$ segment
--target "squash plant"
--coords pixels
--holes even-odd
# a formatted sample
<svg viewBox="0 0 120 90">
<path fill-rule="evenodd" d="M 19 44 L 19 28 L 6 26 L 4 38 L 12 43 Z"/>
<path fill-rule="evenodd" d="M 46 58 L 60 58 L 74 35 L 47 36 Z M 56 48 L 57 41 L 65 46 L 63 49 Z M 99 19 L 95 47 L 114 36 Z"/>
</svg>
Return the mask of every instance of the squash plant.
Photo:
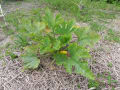
<svg viewBox="0 0 120 90">
<path fill-rule="evenodd" d="M 24 63 L 24 68 L 27 69 L 34 69 L 38 67 L 40 63 L 40 58 L 38 58 L 42 55 L 51 55 L 55 61 L 57 65 L 63 65 L 66 70 L 66 72 L 70 73 L 74 72 L 75 73 L 80 74 L 90 79 L 94 80 L 95 78 L 93 74 L 89 68 L 88 63 L 85 59 L 90 58 L 91 56 L 89 52 L 89 47 L 93 46 L 99 39 L 99 35 L 94 32 L 91 31 L 89 27 L 80 27 L 76 25 L 74 20 L 66 21 L 62 18 L 60 14 L 59 14 L 54 17 L 53 13 L 48 9 L 46 9 L 45 14 L 40 22 L 28 19 L 21 19 L 17 36 L 17 41 L 16 39 L 17 45 L 19 42 L 19 45 L 24 47 L 24 52 L 21 56 L 22 59 Z M 72 36 L 76 36 L 77 40 L 73 40 Z"/>
</svg>

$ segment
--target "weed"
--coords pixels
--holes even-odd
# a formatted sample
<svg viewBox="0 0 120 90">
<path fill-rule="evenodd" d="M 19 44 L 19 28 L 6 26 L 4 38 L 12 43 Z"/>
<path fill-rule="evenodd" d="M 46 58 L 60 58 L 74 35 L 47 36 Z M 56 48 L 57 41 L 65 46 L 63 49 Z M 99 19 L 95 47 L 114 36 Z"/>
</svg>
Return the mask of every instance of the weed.
<svg viewBox="0 0 120 90">
<path fill-rule="evenodd" d="M 108 67 L 112 67 L 113 65 L 110 61 L 108 64 Z"/>
<path fill-rule="evenodd" d="M 93 88 L 93 87 L 97 89 L 98 90 L 97 88 L 99 88 L 99 82 L 91 80 L 88 80 L 88 88 Z"/>
<path fill-rule="evenodd" d="M 19 46 L 23 47 L 24 51 L 24 54 L 20 56 L 24 62 L 24 68 L 27 69 L 33 69 L 37 68 L 40 63 L 40 61 L 39 57 L 42 55 L 51 55 L 55 60 L 57 65 L 63 65 L 68 73 L 72 73 L 72 72 L 83 75 L 84 76 L 88 78 L 93 80 L 94 79 L 94 75 L 93 74 L 90 70 L 87 62 L 85 59 L 91 57 L 89 53 L 89 49 L 85 47 L 89 46 L 90 47 L 94 45 L 99 39 L 99 35 L 92 31 L 91 31 L 89 27 L 80 27 L 76 25 L 74 20 L 66 21 L 62 18 L 60 14 L 56 15 L 56 17 L 53 16 L 49 9 L 47 9 L 45 15 L 42 19 L 42 21 L 38 21 L 31 19 L 24 19 L 26 18 L 21 19 L 20 24 L 17 28 L 18 29 L 16 41 Z M 73 37 L 72 39 L 73 33 L 77 38 L 78 39 L 73 41 Z M 75 69 L 73 70 L 72 68 L 74 67 Z"/>
<path fill-rule="evenodd" d="M 28 19 L 33 20 L 34 18 L 34 21 L 41 21 L 41 15 L 40 17 L 41 13 L 42 10 L 38 8 L 39 9 L 31 9 L 30 11 L 20 10 L 21 11 L 17 10 L 15 12 L 11 13 L 6 16 L 6 22 L 9 23 L 8 27 L 6 28 L 7 27 L 3 27 L 3 31 L 4 29 L 5 34 L 10 35 L 14 34 L 18 31 L 15 31 L 21 29 L 19 27 L 20 25 L 19 24 L 24 21 L 21 20 Z"/>
<path fill-rule="evenodd" d="M 15 59 L 19 57 L 11 51 L 6 51 L 6 56 L 10 56 L 13 61 Z"/>
<path fill-rule="evenodd" d="M 103 74 L 98 74 L 97 76 L 98 78 L 102 78 L 107 82 L 101 81 L 97 81 L 103 86 L 109 86 L 114 90 L 115 84 L 116 82 L 117 84 L 117 80 L 113 79 L 113 77 L 112 77 L 110 72 L 103 72 Z"/>
<path fill-rule="evenodd" d="M 80 88 L 80 85 L 77 85 L 78 88 Z"/>
<path fill-rule="evenodd" d="M 91 29 L 97 32 L 104 30 L 104 26 L 102 25 L 97 24 L 97 22 L 92 22 L 91 24 L 90 22 Z"/>
<path fill-rule="evenodd" d="M 107 76 L 108 84 L 111 85 L 113 83 L 117 83 L 117 80 L 113 80 L 109 72 Z"/>
<path fill-rule="evenodd" d="M 108 33 L 105 38 L 107 40 L 112 41 L 110 42 L 115 42 L 120 43 L 120 32 L 116 32 L 111 29 L 110 30 L 109 28 Z"/>
</svg>

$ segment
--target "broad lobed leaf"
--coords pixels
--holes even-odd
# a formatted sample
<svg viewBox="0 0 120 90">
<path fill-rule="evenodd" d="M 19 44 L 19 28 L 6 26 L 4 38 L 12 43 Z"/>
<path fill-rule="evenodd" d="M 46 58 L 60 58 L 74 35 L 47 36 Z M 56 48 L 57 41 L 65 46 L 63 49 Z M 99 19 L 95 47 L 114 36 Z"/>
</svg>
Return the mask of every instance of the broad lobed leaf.
<svg viewBox="0 0 120 90">
<path fill-rule="evenodd" d="M 74 59 L 78 60 L 82 58 L 82 59 L 85 58 L 90 58 L 91 57 L 88 50 L 85 48 L 81 46 L 80 47 L 77 43 L 73 43 L 69 45 L 71 46 L 68 47 L 68 52 L 70 53 L 70 57 L 73 59 Z"/>
<path fill-rule="evenodd" d="M 64 22 L 60 24 L 55 27 L 55 33 L 58 34 L 62 35 L 69 34 L 75 31 L 75 28 L 73 28 L 74 23 L 75 24 L 73 20 L 66 22 L 65 20 Z"/>
<path fill-rule="evenodd" d="M 88 63 L 84 61 L 81 61 L 70 58 L 63 54 L 58 53 L 54 55 L 55 61 L 56 59 L 56 64 L 59 65 L 63 65 L 67 72 L 70 73 L 74 72 L 78 74 L 80 74 L 90 79 L 94 80 L 95 78 L 93 74 L 89 68 L 88 65 Z M 73 72 L 73 67 L 75 67 L 75 69 Z"/>
<path fill-rule="evenodd" d="M 75 32 L 76 36 L 77 34 L 79 44 L 85 47 L 88 46 L 93 46 L 100 38 L 100 36 L 95 32 L 91 31 L 89 27 L 82 27 L 80 28 L 76 31 Z"/>
<path fill-rule="evenodd" d="M 55 59 L 57 64 L 59 65 L 63 65 L 65 68 L 67 72 L 72 73 L 73 67 L 75 67 L 75 68 L 74 72 L 82 75 L 88 78 L 93 79 L 94 79 L 94 75 L 93 74 L 89 68 L 87 62 L 81 61 L 79 60 L 85 58 L 90 58 L 91 57 L 88 51 L 83 47 L 78 46 L 77 43 L 72 43 L 68 48 L 68 54 L 71 54 L 69 56 L 64 54 L 62 54 L 59 52 L 56 54 L 54 56 Z"/>
<path fill-rule="evenodd" d="M 22 59 L 24 63 L 24 69 L 35 69 L 39 66 L 40 62 L 40 61 L 36 56 L 32 56 L 28 55 L 29 56 L 25 55 L 27 56 L 22 56 Z"/>
</svg>

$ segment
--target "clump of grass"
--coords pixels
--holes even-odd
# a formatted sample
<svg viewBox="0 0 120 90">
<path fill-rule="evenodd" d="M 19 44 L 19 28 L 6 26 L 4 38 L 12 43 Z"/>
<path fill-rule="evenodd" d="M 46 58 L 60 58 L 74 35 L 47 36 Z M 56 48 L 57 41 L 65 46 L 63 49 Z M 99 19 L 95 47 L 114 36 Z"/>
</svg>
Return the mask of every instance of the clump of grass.
<svg viewBox="0 0 120 90">
<path fill-rule="evenodd" d="M 112 41 L 110 42 L 115 42 L 120 43 L 120 32 L 116 32 L 111 29 L 109 30 L 108 31 L 108 32 L 105 38 L 107 40 Z"/>
<path fill-rule="evenodd" d="M 99 88 L 100 83 L 96 81 L 90 80 L 88 80 L 88 88 L 92 88 L 99 89 L 100 87 Z"/>
<path fill-rule="evenodd" d="M 107 66 L 109 67 L 113 67 L 113 65 L 110 61 Z"/>
<path fill-rule="evenodd" d="M 115 86 L 115 85 L 118 81 L 113 78 L 110 72 L 104 72 L 102 73 L 100 75 L 100 72 L 97 76 L 97 77 L 103 79 L 103 80 L 99 82 L 100 87 L 108 87 L 108 86 L 112 88 L 112 90 L 114 90 Z"/>
<path fill-rule="evenodd" d="M 91 24 L 90 22 L 91 30 L 93 30 L 97 32 L 101 31 L 105 29 L 105 26 L 101 25 L 96 22 L 92 22 Z"/>
</svg>

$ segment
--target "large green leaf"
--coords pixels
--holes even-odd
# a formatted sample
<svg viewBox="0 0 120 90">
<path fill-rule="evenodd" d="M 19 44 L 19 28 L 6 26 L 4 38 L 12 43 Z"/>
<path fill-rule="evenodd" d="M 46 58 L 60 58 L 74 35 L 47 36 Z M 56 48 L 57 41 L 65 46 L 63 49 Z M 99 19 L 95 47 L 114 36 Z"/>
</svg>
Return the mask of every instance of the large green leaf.
<svg viewBox="0 0 120 90">
<path fill-rule="evenodd" d="M 24 69 L 34 69 L 38 67 L 40 63 L 40 61 L 37 57 L 37 56 L 32 55 L 34 56 L 30 55 L 32 56 L 28 55 L 25 55 L 27 56 L 22 56 L 22 59 L 24 63 Z"/>
<path fill-rule="evenodd" d="M 47 24 L 49 28 L 54 28 L 55 24 L 55 19 L 53 13 L 48 9 L 46 9 L 44 19 L 43 17 L 43 21 Z"/>
<path fill-rule="evenodd" d="M 34 32 L 39 33 L 40 31 L 45 29 L 46 27 L 45 23 L 41 22 L 34 22 L 35 29 Z"/>
<path fill-rule="evenodd" d="M 91 57 L 88 50 L 85 48 L 81 46 L 77 46 L 79 45 L 77 43 L 73 43 L 69 45 L 68 50 L 69 53 L 71 58 L 74 59 L 78 60 L 82 58 L 90 58 Z"/>
<path fill-rule="evenodd" d="M 71 41 L 72 37 L 72 34 L 68 34 L 66 35 L 62 35 L 58 37 L 58 41 L 59 39 L 62 45 L 63 46 L 67 44 Z"/>
<path fill-rule="evenodd" d="M 81 61 L 75 61 L 77 62 L 72 61 L 71 64 L 72 62 L 75 68 L 75 71 L 74 72 L 82 75 L 90 79 L 94 80 L 95 79 L 94 74 L 93 74 L 88 66 L 88 63 L 84 61 L 79 62 Z"/>
<path fill-rule="evenodd" d="M 59 52 L 56 54 L 54 56 L 55 59 L 57 64 L 59 65 L 63 65 L 65 67 L 66 71 L 70 73 L 74 72 L 82 75 L 90 79 L 94 79 L 94 76 L 90 69 L 89 70 L 88 63 L 84 61 L 80 61 L 80 59 L 86 58 L 90 58 L 91 57 L 87 49 L 83 47 L 79 46 L 78 45 L 77 43 L 73 43 L 68 46 L 68 50 L 67 53 L 69 54 L 63 54 Z M 73 69 L 71 68 L 75 67 L 75 69 L 76 70 L 72 71 Z"/>
<path fill-rule="evenodd" d="M 39 48 L 39 44 L 37 45 L 38 44 L 34 45 L 31 45 L 24 47 L 24 54 L 34 56 L 32 55 L 36 56 L 37 53 Z"/>
<path fill-rule="evenodd" d="M 69 34 L 75 30 L 75 28 L 73 28 L 74 23 L 75 24 L 73 20 L 66 22 L 64 20 L 64 22 L 60 24 L 55 27 L 55 33 L 58 34 L 62 35 L 67 34 Z"/>
<path fill-rule="evenodd" d="M 29 43 L 27 35 L 25 34 L 18 33 L 16 36 L 17 41 L 16 39 L 15 42 L 18 46 L 23 47 L 29 45 Z"/>
<path fill-rule="evenodd" d="M 24 32 L 22 33 L 27 32 L 32 32 L 30 31 L 34 30 L 34 28 L 32 24 L 30 19 L 26 18 L 28 19 L 25 18 L 20 19 L 20 22 L 23 22 L 21 23 L 20 24 L 18 27 L 20 33 L 22 31 Z M 23 31 L 23 30 L 24 30 L 24 31 Z"/>
<path fill-rule="evenodd" d="M 40 62 L 40 61 L 37 57 L 38 45 L 30 45 L 32 46 L 28 46 L 24 48 L 24 55 L 21 56 L 24 64 L 24 69 L 33 69 L 37 68 Z"/>
<path fill-rule="evenodd" d="M 52 47 L 53 51 L 61 49 L 60 48 L 60 44 L 62 43 L 58 40 L 54 40 L 53 44 L 52 42 Z"/>
<path fill-rule="evenodd" d="M 51 51 L 51 53 L 55 51 L 60 49 L 61 42 L 60 41 L 56 39 L 51 37 L 50 39 L 50 36 L 47 36 L 45 37 L 41 40 L 40 49 L 40 54 L 50 53 Z"/>
<path fill-rule="evenodd" d="M 100 37 L 97 33 L 90 30 L 89 27 L 82 27 L 78 29 L 75 33 L 77 35 L 79 44 L 85 47 L 88 46 L 93 46 L 100 38 Z"/>
<path fill-rule="evenodd" d="M 64 20 L 59 13 L 58 15 L 57 13 L 55 20 L 55 26 L 62 24 L 64 21 Z"/>
<path fill-rule="evenodd" d="M 80 74 L 90 79 L 94 80 L 95 79 L 93 74 L 89 68 L 88 65 L 88 63 L 84 61 L 74 60 L 67 56 L 63 54 L 58 53 L 54 55 L 55 61 L 56 59 L 56 64 L 61 65 L 63 65 L 67 72 L 69 73 L 76 72 L 74 73 Z M 73 72 L 73 69 L 71 68 L 75 67 L 75 69 Z"/>
<path fill-rule="evenodd" d="M 40 46 L 40 54 L 44 54 L 50 52 L 51 50 L 52 45 L 51 42 L 50 38 L 46 36 L 46 38 L 45 36 L 43 40 L 42 38 L 39 48 Z"/>
</svg>

